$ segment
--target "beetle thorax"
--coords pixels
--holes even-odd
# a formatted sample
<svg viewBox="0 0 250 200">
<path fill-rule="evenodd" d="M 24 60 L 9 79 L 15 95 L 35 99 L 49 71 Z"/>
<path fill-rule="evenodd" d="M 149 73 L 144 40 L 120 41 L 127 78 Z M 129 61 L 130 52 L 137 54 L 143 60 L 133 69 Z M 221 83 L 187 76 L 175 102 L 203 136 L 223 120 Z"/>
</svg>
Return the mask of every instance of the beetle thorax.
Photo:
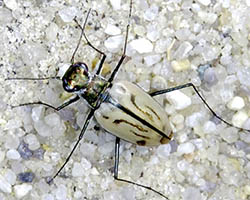
<svg viewBox="0 0 250 200">
<path fill-rule="evenodd" d="M 80 97 L 84 98 L 88 103 L 91 107 L 95 107 L 97 106 L 99 101 L 101 98 L 101 96 L 100 95 L 105 91 L 109 84 L 106 80 L 99 76 L 94 75 L 94 76 L 90 78 L 89 84 L 87 86 L 83 91 L 79 92 Z"/>
</svg>

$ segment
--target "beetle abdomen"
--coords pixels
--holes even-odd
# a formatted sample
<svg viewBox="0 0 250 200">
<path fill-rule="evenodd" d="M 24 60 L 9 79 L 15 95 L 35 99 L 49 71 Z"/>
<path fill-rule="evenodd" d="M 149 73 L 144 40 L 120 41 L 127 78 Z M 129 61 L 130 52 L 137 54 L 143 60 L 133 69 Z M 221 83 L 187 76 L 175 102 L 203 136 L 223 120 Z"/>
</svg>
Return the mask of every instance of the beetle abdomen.
<svg viewBox="0 0 250 200">
<path fill-rule="evenodd" d="M 164 133 L 167 137 L 162 137 L 160 134 L 153 130 L 145 124 L 139 121 L 133 117 L 127 114 L 117 107 L 109 103 L 105 102 L 101 104 L 99 109 L 95 113 L 96 119 L 101 126 L 108 131 L 114 135 L 129 142 L 139 145 L 144 146 L 152 146 L 161 144 L 169 142 L 168 137 L 172 137 L 171 129 L 168 120 L 166 113 L 162 107 L 149 95 L 138 86 L 132 83 L 125 81 L 114 83 L 112 87 L 109 91 L 109 95 L 117 102 L 121 105 L 135 114 L 142 119 L 146 121 L 160 131 Z"/>
</svg>

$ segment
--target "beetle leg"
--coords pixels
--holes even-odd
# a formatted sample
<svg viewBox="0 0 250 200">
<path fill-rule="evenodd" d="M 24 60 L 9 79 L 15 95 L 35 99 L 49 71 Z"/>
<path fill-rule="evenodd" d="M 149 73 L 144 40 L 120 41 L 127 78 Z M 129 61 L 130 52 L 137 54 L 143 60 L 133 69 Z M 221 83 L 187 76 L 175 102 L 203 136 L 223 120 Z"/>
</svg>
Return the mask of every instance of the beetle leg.
<svg viewBox="0 0 250 200">
<path fill-rule="evenodd" d="M 154 192 L 168 200 L 170 199 L 164 195 L 163 194 L 148 186 L 147 186 L 137 183 L 124 179 L 119 178 L 118 175 L 119 159 L 119 152 L 120 142 L 120 138 L 116 137 L 115 146 L 115 157 L 114 174 L 114 179 L 118 181 L 124 182 L 135 185 L 141 187 L 142 187 L 153 192 Z"/>
<path fill-rule="evenodd" d="M 202 96 L 198 90 L 193 83 L 189 83 L 181 85 L 175 87 L 162 90 L 150 93 L 148 94 L 153 97 L 159 95 L 171 92 L 177 90 L 184 89 L 182 88 L 192 87 L 195 92 L 206 106 L 208 109 L 215 117 L 229 126 L 239 129 L 241 131 L 245 131 L 250 132 L 250 130 L 242 128 L 235 126 L 231 123 L 230 123 L 222 118 L 222 117 L 217 114 L 216 113 L 208 104 L 204 98 Z"/>
<path fill-rule="evenodd" d="M 105 53 L 101 51 L 91 44 L 85 33 L 85 29 L 88 19 L 91 9 L 89 9 L 89 10 L 86 17 L 85 21 L 83 25 L 83 27 L 80 25 L 76 18 L 74 18 L 74 20 L 78 26 L 81 30 L 81 34 L 79 40 L 79 41 L 76 48 L 73 53 L 71 60 L 71 63 L 74 64 L 74 57 L 79 47 L 81 39 L 83 35 L 85 39 L 87 43 L 87 45 L 88 45 L 96 51 L 102 55 L 102 57 L 100 63 L 96 72 L 96 75 L 99 75 L 102 69 L 104 61 L 105 61 L 106 57 Z"/>
<path fill-rule="evenodd" d="M 16 77 L 7 78 L 5 79 L 6 81 L 11 80 L 26 80 L 24 81 L 29 80 L 33 81 L 40 80 L 48 80 L 53 79 L 60 80 L 60 77 L 56 76 L 52 76 L 54 77 L 49 77 L 35 78 L 30 78 L 20 77 L 22 78 Z"/>
<path fill-rule="evenodd" d="M 51 184 L 53 181 L 60 173 L 65 166 L 67 164 L 75 150 L 78 146 L 89 124 L 89 123 L 93 116 L 95 111 L 95 109 L 91 109 L 91 110 L 86 119 L 83 127 L 77 141 L 76 142 L 73 148 L 63 164 L 60 168 L 52 178 L 48 178 L 47 181 L 48 184 Z"/>
<path fill-rule="evenodd" d="M 81 98 L 78 95 L 73 98 L 64 103 L 57 107 L 55 107 L 51 105 L 40 101 L 36 102 L 25 103 L 13 106 L 10 106 L 13 108 L 25 106 L 34 105 L 42 105 L 46 107 L 48 107 L 56 111 L 58 111 L 77 101 Z"/>
<path fill-rule="evenodd" d="M 130 2 L 129 14 L 128 19 L 128 23 L 126 29 L 126 33 L 124 45 L 123 49 L 123 53 L 117 65 L 113 71 L 109 79 L 108 78 L 108 82 L 112 83 L 110 82 L 112 82 L 120 67 L 126 56 L 126 51 L 128 39 L 128 36 L 130 24 L 132 9 L 132 0 Z"/>
</svg>

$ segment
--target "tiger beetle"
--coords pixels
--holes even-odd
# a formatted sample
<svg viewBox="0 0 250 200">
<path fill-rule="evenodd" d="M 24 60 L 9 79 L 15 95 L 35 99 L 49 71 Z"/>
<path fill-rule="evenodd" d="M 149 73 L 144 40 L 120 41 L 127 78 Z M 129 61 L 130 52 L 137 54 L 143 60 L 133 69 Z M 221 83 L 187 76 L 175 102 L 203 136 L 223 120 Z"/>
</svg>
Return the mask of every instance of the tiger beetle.
<svg viewBox="0 0 250 200">
<path fill-rule="evenodd" d="M 115 145 L 114 179 L 123 182 L 135 185 L 146 189 L 156 193 L 166 199 L 170 199 L 166 195 L 148 186 L 128 180 L 118 177 L 120 139 L 124 140 L 131 143 L 142 146 L 155 146 L 169 143 L 173 136 L 168 117 L 164 109 L 153 97 L 185 88 L 192 88 L 211 113 L 218 119 L 229 126 L 234 127 L 242 131 L 249 131 L 249 130 L 237 127 L 222 118 L 214 112 L 201 95 L 196 87 L 193 83 L 188 83 L 174 87 L 150 93 L 148 93 L 135 84 L 127 81 L 113 82 L 123 62 L 126 57 L 126 53 L 128 38 L 132 9 L 132 0 L 130 0 L 128 19 L 126 30 L 125 40 L 121 57 L 108 79 L 104 79 L 100 74 L 102 71 L 106 57 L 105 53 L 101 51 L 92 45 L 85 33 L 85 29 L 91 9 L 88 10 L 83 26 L 79 24 L 75 17 L 74 21 L 81 30 L 80 37 L 71 59 L 71 65 L 62 77 L 62 86 L 66 92 L 75 94 L 75 96 L 57 107 L 41 101 L 20 104 L 12 107 L 28 106 L 33 105 L 42 105 L 51 109 L 58 111 L 80 100 L 84 99 L 87 103 L 90 109 L 82 128 L 79 137 L 65 161 L 53 177 L 46 180 L 50 184 L 59 175 L 80 143 L 93 116 L 101 126 L 103 128 L 110 133 L 116 136 Z M 93 76 L 88 70 L 88 66 L 82 62 L 75 62 L 74 59 L 79 47 L 83 36 L 88 45 L 102 56 L 98 68 Z M 60 77 L 31 78 L 8 78 L 5 80 L 44 80 L 55 79 L 60 80 Z"/>
</svg>

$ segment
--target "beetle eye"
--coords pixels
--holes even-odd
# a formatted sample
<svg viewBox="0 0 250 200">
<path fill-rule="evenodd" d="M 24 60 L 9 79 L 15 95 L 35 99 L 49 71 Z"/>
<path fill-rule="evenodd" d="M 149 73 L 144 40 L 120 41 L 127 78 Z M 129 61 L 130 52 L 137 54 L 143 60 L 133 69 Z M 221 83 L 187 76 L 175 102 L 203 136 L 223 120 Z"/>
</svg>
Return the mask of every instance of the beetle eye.
<svg viewBox="0 0 250 200">
<path fill-rule="evenodd" d="M 76 92 L 82 89 L 86 88 L 87 85 L 89 81 L 89 74 L 87 65 L 84 63 L 76 63 L 72 65 L 71 65 L 64 75 L 62 79 L 63 83 L 63 88 L 68 92 Z"/>
<path fill-rule="evenodd" d="M 81 73 L 85 73 L 83 74 L 88 75 L 88 68 L 86 64 L 84 63 L 79 63 L 81 62 L 77 63 L 76 63 L 71 66 L 74 67 L 75 67 L 77 72 Z"/>
</svg>

